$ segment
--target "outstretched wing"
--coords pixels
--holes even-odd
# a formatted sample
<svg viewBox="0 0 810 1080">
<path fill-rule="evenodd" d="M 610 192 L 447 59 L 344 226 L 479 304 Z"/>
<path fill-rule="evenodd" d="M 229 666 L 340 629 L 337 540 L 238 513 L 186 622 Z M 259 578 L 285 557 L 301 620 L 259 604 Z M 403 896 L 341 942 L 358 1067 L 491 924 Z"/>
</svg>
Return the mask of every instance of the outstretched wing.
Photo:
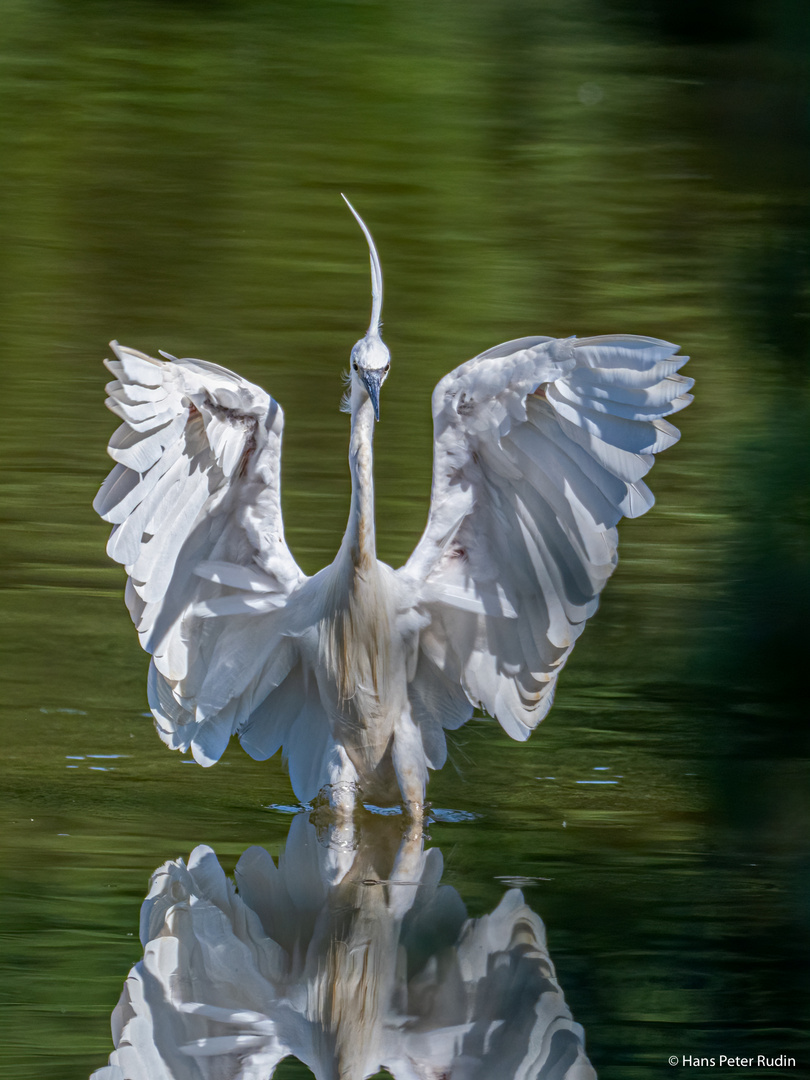
<svg viewBox="0 0 810 1080">
<path fill-rule="evenodd" d="M 589 617 L 595 612 L 601 590 L 617 563 L 617 523 L 622 516 L 638 517 L 653 505 L 653 496 L 642 479 L 653 464 L 653 455 L 677 442 L 679 431 L 663 418 L 689 405 L 692 381 L 676 373 L 689 357 L 674 356 L 677 346 L 650 337 L 606 336 L 583 339 L 526 338 L 505 343 L 460 366 L 439 382 L 433 396 L 435 446 L 432 498 L 427 528 L 409 560 L 400 571 L 430 622 L 420 635 L 421 651 L 412 698 L 438 700 L 460 683 L 469 701 L 495 716 L 509 735 L 523 741 L 551 707 L 556 678 Z M 463 708 L 455 701 L 448 727 L 464 721 Z"/>
<path fill-rule="evenodd" d="M 114 527 L 106 551 L 127 568 L 126 602 L 144 649 L 153 655 L 148 692 L 161 736 L 172 748 L 192 749 L 198 762 L 211 765 L 220 756 L 245 709 L 237 704 L 275 674 L 277 681 L 260 687 L 264 694 L 285 676 L 290 666 L 284 643 L 265 626 L 304 578 L 285 542 L 280 503 L 280 460 L 283 414 L 277 403 L 261 389 L 220 366 L 192 359 L 159 360 L 112 342 L 116 359 L 105 361 L 115 380 L 107 385 L 108 407 L 124 421 L 111 438 L 107 452 L 117 463 L 97 494 L 93 508 Z M 240 618 L 204 618 L 205 612 L 226 610 L 230 598 Z M 262 616 L 249 617 L 251 592 L 261 601 Z"/>
</svg>

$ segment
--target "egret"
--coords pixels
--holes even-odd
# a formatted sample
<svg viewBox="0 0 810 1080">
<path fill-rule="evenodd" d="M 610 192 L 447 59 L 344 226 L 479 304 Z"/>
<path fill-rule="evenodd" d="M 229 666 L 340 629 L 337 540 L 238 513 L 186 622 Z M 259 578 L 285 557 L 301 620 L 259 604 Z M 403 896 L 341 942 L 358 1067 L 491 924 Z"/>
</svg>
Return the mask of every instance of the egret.
<svg viewBox="0 0 810 1080">
<path fill-rule="evenodd" d="M 285 541 L 279 493 L 283 410 L 266 392 L 222 366 L 161 352 L 161 360 L 113 342 L 107 405 L 122 421 L 107 447 L 115 463 L 93 506 L 113 526 L 107 553 L 127 569 L 126 602 L 144 649 L 151 654 L 147 696 L 161 739 L 208 767 L 218 761 L 234 733 L 250 756 L 263 761 L 282 749 L 296 797 L 306 803 L 325 790 L 334 806 L 350 805 L 358 789 L 374 803 L 401 802 L 417 818 L 422 812 L 429 769 L 440 769 L 447 755 L 445 731 L 460 727 L 481 707 L 514 739 L 525 740 L 551 707 L 556 681 L 617 562 L 617 521 L 648 511 L 654 500 L 642 477 L 680 434 L 664 417 L 689 405 L 692 380 L 677 373 L 686 360 L 675 345 L 652 337 L 613 335 L 582 338 L 522 337 L 487 350 L 443 377 L 433 392 L 434 448 L 432 495 L 426 527 L 409 560 L 396 571 L 376 558 L 372 443 L 391 358 L 380 332 L 384 278 L 369 228 L 348 203 L 369 244 L 373 305 L 368 330 L 351 350 L 349 380 L 351 500 L 347 527 L 335 561 L 310 578 L 301 571 Z"/>
</svg>

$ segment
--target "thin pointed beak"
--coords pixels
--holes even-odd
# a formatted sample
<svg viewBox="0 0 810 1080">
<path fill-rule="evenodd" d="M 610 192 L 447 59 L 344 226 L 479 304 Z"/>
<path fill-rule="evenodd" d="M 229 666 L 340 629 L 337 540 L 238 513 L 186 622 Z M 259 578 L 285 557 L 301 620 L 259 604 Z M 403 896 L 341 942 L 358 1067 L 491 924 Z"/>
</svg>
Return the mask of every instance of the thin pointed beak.
<svg viewBox="0 0 810 1080">
<path fill-rule="evenodd" d="M 381 380 L 381 374 L 373 371 L 362 371 L 362 380 L 368 393 L 373 408 L 376 422 L 380 420 L 379 399 Z"/>
</svg>

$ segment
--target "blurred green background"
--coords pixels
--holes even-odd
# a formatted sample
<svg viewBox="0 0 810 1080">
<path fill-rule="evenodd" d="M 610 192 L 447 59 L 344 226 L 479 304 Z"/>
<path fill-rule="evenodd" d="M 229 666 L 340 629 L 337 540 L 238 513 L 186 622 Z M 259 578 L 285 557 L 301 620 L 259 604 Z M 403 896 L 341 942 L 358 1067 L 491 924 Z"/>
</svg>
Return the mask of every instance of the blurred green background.
<svg viewBox="0 0 810 1080">
<path fill-rule="evenodd" d="M 146 712 L 146 665 L 122 603 L 123 573 L 104 556 L 106 530 L 89 505 L 110 464 L 103 449 L 115 422 L 101 405 L 107 340 L 220 362 L 266 387 L 286 409 L 283 495 L 288 542 L 308 573 L 334 557 L 348 512 L 347 419 L 338 412 L 342 370 L 369 317 L 368 265 L 364 241 L 338 195 L 345 190 L 374 232 L 386 273 L 385 337 L 394 358 L 376 438 L 379 556 L 398 566 L 425 524 L 431 465 L 430 392 L 441 374 L 488 346 L 524 334 L 644 333 L 679 342 L 690 355 L 697 401 L 679 420 L 684 437 L 651 474 L 658 507 L 622 528 L 621 564 L 565 673 L 552 714 L 525 747 L 483 720 L 462 730 L 429 793 L 435 805 L 478 813 L 478 821 L 433 826 L 452 883 L 476 916 L 496 906 L 508 875 L 545 878 L 525 895 L 546 922 L 560 981 L 602 1079 L 658 1078 L 670 1054 L 791 1053 L 808 1069 L 810 897 L 807 669 L 810 292 L 810 9 L 798 0 L 411 0 L 230 0 L 0 0 L 0 511 L 3 752 L 0 800 L 0 1078 L 84 1077 L 110 1053 L 109 1016 L 128 968 L 138 957 L 137 914 L 151 871 L 205 841 L 229 867 L 251 842 L 279 851 L 290 819 L 267 806 L 293 800 L 279 763 L 255 764 L 235 746 L 213 771 L 189 766 L 159 743 Z M 288 1061 L 277 1076 L 309 1075 Z M 619 782 L 588 786 L 596 774 Z"/>
</svg>

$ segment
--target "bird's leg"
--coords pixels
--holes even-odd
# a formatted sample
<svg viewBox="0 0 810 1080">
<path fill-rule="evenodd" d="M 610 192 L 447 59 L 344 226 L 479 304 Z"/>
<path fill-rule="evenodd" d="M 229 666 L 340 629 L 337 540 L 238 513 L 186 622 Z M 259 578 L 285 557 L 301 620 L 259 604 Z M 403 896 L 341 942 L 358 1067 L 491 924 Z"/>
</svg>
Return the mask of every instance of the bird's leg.
<svg viewBox="0 0 810 1080">
<path fill-rule="evenodd" d="M 337 820 L 352 818 L 356 809 L 358 787 L 356 782 L 343 780 L 326 786 L 322 791 L 327 797 L 330 809 L 334 814 Z"/>
<path fill-rule="evenodd" d="M 423 796 L 421 800 L 403 800 L 403 811 L 410 821 L 409 835 L 412 828 L 417 834 L 421 833 L 425 818 L 429 809 L 430 804 L 425 802 Z"/>
<path fill-rule="evenodd" d="M 421 825 L 426 812 L 425 795 L 427 780 L 427 768 L 421 735 L 408 710 L 402 714 L 396 725 L 392 754 L 393 765 L 402 797 L 404 811 L 414 823 Z"/>
<path fill-rule="evenodd" d="M 357 772 L 344 747 L 337 745 L 329 765 L 327 773 L 329 780 L 320 790 L 314 804 L 318 817 L 327 817 L 330 821 L 338 823 L 351 821 L 357 806 L 359 789 Z"/>
</svg>

